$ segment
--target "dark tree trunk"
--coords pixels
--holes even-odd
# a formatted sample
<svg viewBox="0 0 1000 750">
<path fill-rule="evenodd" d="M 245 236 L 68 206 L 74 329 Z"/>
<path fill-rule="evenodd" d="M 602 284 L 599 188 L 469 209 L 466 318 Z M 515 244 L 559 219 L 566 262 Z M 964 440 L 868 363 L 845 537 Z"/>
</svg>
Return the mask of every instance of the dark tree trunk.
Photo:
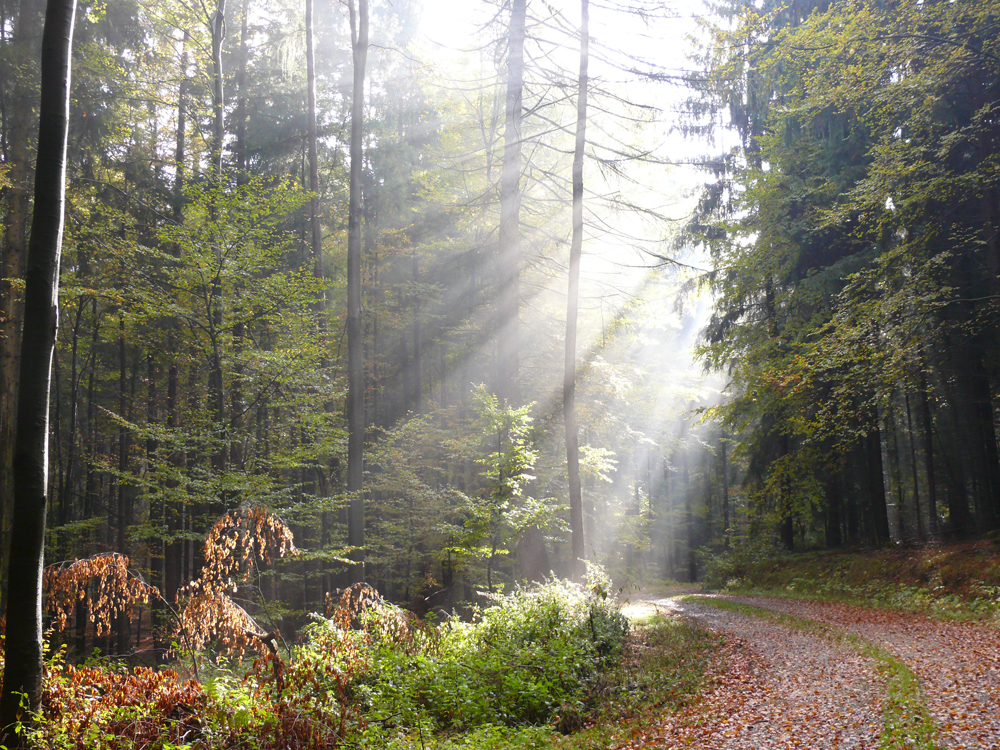
<svg viewBox="0 0 1000 750">
<path fill-rule="evenodd" d="M 928 385 L 925 373 L 921 367 L 919 376 L 921 421 L 923 434 L 925 472 L 927 477 L 929 530 L 932 538 L 938 538 L 940 534 L 938 519 L 936 478 L 933 445 L 933 425 L 928 396 Z"/>
<path fill-rule="evenodd" d="M 75 473 L 77 439 L 76 435 L 79 409 L 79 384 L 78 349 L 80 330 L 83 318 L 83 313 L 90 300 L 82 297 L 78 302 L 78 306 L 74 322 L 71 340 L 70 387 L 70 407 L 67 456 L 65 471 L 60 491 L 59 510 L 59 525 L 64 525 L 74 516 L 72 498 Z"/>
<path fill-rule="evenodd" d="M 782 477 L 780 484 L 781 489 L 779 501 L 780 523 L 779 533 L 782 546 L 789 551 L 794 550 L 794 512 L 789 484 L 787 478 Z M 779 457 L 787 456 L 789 452 L 789 436 L 782 433 L 779 437 Z"/>
<path fill-rule="evenodd" d="M 10 747 L 25 747 L 25 734 L 11 731 L 19 717 L 22 696 L 26 697 L 29 712 L 39 710 L 42 687 L 42 580 L 46 512 L 49 499 L 47 492 L 49 437 L 48 411 L 51 369 L 58 322 L 58 284 L 64 217 L 66 163 L 72 42 L 76 0 L 48 0 L 42 44 L 42 80 L 33 220 L 25 274 L 25 309 L 19 377 L 20 387 L 14 455 L 14 501 L 6 623 L 5 661 L 0 711 L 0 742 Z M 30 722 L 30 714 L 20 718 Z"/>
<path fill-rule="evenodd" d="M 918 466 L 916 454 L 916 434 L 913 429 L 911 404 L 908 393 L 904 393 L 904 401 L 907 417 L 907 427 L 911 469 L 911 474 L 913 485 L 916 532 L 918 541 L 923 542 L 925 538 L 922 516 L 919 487 Z"/>
<path fill-rule="evenodd" d="M 882 455 L 880 430 L 875 430 L 866 434 L 864 447 L 866 468 L 866 482 L 872 526 L 876 544 L 881 545 L 887 543 L 890 539 L 890 532 L 884 484 L 884 472 L 882 464 Z"/>
<path fill-rule="evenodd" d="M 93 322 L 87 396 L 87 431 L 89 451 L 89 459 L 87 463 L 84 498 L 83 517 L 89 519 L 92 515 L 97 504 L 97 444 L 95 391 L 96 385 L 96 357 L 100 328 L 97 299 L 95 297 L 92 301 L 92 312 Z"/>
<path fill-rule="evenodd" d="M 168 602 L 174 601 L 183 569 L 183 544 L 175 539 L 182 528 L 180 521 L 180 510 L 174 501 L 170 506 L 164 506 L 165 524 L 165 531 L 168 541 L 165 548 L 163 594 Z M 172 441 L 176 439 L 176 431 L 179 426 L 179 378 L 178 365 L 173 362 L 168 373 L 166 426 Z M 174 444 L 167 459 L 175 470 L 180 470 L 184 463 L 184 457 Z M 178 486 L 177 480 L 172 479 L 167 482 L 167 490 L 175 490 Z M 173 499 L 176 493 L 170 491 L 170 495 Z"/>
<path fill-rule="evenodd" d="M 119 317 L 119 417 L 121 421 L 119 426 L 118 447 L 117 518 L 116 551 L 124 557 L 127 553 L 126 537 L 127 527 L 130 522 L 128 504 L 128 484 L 123 480 L 128 470 L 129 434 L 126 426 L 128 406 L 126 329 L 124 317 L 120 312 Z M 130 623 L 124 611 L 118 614 L 116 625 L 116 653 L 122 655 L 127 653 L 130 633 Z"/>
<path fill-rule="evenodd" d="M 826 547 L 831 548 L 839 547 L 843 544 L 842 525 L 842 477 L 841 470 L 834 470 L 830 469 L 826 483 L 827 516 L 826 521 Z"/>
<path fill-rule="evenodd" d="M 720 440 L 721 468 L 722 496 L 723 527 L 723 547 L 728 550 L 730 545 L 730 513 L 729 490 L 728 459 L 727 453 L 728 443 L 728 439 L 724 434 Z"/>
<path fill-rule="evenodd" d="M 348 230 L 347 293 L 348 381 L 347 411 L 349 433 L 348 440 L 348 455 L 347 488 L 351 494 L 348 513 L 348 544 L 356 549 L 353 558 L 356 562 L 351 573 L 352 581 L 364 580 L 364 557 L 362 549 L 365 542 L 363 486 L 364 417 L 365 395 L 362 330 L 362 296 L 361 259 L 362 251 L 361 218 L 363 109 L 365 71 L 368 43 L 368 0 L 357 0 L 357 9 L 351 0 L 350 7 L 354 75 L 351 117 L 350 154 L 350 180 Z"/>
<path fill-rule="evenodd" d="M 16 427 L 19 358 L 23 301 L 17 286 L 9 281 L 23 279 L 25 267 L 28 213 L 30 209 L 30 184 L 37 92 L 38 45 L 41 32 L 40 0 L 20 0 L 17 21 L 13 33 L 9 53 L 21 71 L 14 81 L 10 98 L 9 117 L 5 118 L 7 174 L 9 184 L 3 191 L 4 210 L 3 236 L 0 259 L 0 612 L 6 603 L 11 526 L 13 509 L 13 463 Z"/>
<path fill-rule="evenodd" d="M 582 493 L 579 462 L 579 437 L 575 404 L 579 283 L 584 224 L 583 211 L 584 187 L 583 174 L 586 140 L 589 46 L 589 0 L 581 0 L 580 63 L 578 83 L 576 137 L 572 175 L 573 204 L 572 209 L 573 225 L 569 265 L 563 393 L 563 401 L 566 441 L 571 543 L 571 569 L 573 577 L 581 579 L 585 571 L 584 561 L 586 557 L 582 505 Z"/>
</svg>

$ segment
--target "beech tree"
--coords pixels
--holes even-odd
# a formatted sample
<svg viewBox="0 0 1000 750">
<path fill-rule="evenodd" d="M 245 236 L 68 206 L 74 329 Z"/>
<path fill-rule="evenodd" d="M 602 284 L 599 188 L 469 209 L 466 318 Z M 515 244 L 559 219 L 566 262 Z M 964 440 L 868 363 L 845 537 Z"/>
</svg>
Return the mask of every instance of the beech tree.
<svg viewBox="0 0 1000 750">
<path fill-rule="evenodd" d="M 63 234 L 72 46 L 76 0 L 48 0 L 42 42 L 41 91 L 33 218 L 25 272 L 25 314 L 23 323 L 14 465 L 14 503 L 7 604 L 3 691 L 0 697 L 0 742 L 10 747 L 25 747 L 25 733 L 14 731 L 17 722 L 30 723 L 30 713 L 38 710 L 42 694 L 42 585 L 46 516 L 49 499 L 49 410 L 52 361 L 58 323 L 59 274 Z"/>
</svg>

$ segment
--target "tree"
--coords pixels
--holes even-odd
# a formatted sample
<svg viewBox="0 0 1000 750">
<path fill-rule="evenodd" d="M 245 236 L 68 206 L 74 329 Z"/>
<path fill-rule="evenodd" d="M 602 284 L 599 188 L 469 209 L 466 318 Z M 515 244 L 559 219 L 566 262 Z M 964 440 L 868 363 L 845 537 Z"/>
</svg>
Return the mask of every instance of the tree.
<svg viewBox="0 0 1000 750">
<path fill-rule="evenodd" d="M 500 180 L 500 210 L 497 261 L 498 276 L 497 309 L 497 395 L 515 406 L 520 400 L 518 380 L 520 348 L 519 296 L 520 256 L 520 227 L 523 115 L 524 53 L 526 14 L 526 0 L 512 0 L 507 42 L 507 73 L 504 128 L 504 147 Z"/>
<path fill-rule="evenodd" d="M 348 544 L 355 549 L 354 558 L 357 562 L 350 575 L 354 581 L 364 580 L 364 560 L 365 528 L 363 488 L 365 382 L 362 331 L 362 285 L 361 266 L 362 244 L 361 208 L 362 192 L 364 105 L 364 87 L 369 33 L 368 0 L 358 0 L 357 6 L 350 0 L 351 39 L 353 55 L 353 80 L 350 140 L 350 182 L 348 226 L 347 291 L 348 383 L 347 412 L 349 433 L 348 452 L 347 491 L 350 495 L 348 515 Z"/>
<path fill-rule="evenodd" d="M 25 316 L 23 324 L 15 453 L 13 534 L 10 554 L 3 691 L 0 700 L 0 741 L 19 748 L 26 745 L 25 734 L 13 732 L 18 721 L 30 719 L 20 711 L 22 695 L 30 712 L 39 709 L 42 689 L 42 578 L 46 514 L 49 497 L 49 403 L 52 359 L 58 323 L 58 284 L 63 229 L 72 45 L 76 0 L 48 0 L 42 42 L 42 68 L 39 134 L 32 227 L 25 276 Z"/>
<path fill-rule="evenodd" d="M 583 213 L 584 185 L 583 173 L 586 139 L 589 45 L 589 0 L 581 0 L 580 55 L 580 67 L 577 94 L 577 112 L 576 135 L 573 165 L 573 222 L 570 252 L 565 349 L 564 384 L 563 392 L 570 514 L 571 547 L 574 575 L 580 578 L 584 572 L 582 562 L 586 555 L 585 551 L 579 456 L 579 440 L 575 400 L 576 393 L 577 339 L 580 263 L 582 251 L 584 222 Z"/>
<path fill-rule="evenodd" d="M 16 434 L 17 380 L 23 300 L 12 280 L 23 278 L 26 259 L 27 226 L 30 203 L 28 199 L 32 172 L 32 139 L 36 113 L 38 49 L 41 33 L 41 8 L 38 0 L 21 0 L 10 44 L 11 57 L 4 71 L 3 86 L 12 88 L 3 94 L 8 102 L 4 116 L 4 153 L 8 168 L 2 173 L 4 212 L 2 245 L 0 257 L 0 542 L 0 607 L 5 603 L 13 491 L 13 454 Z"/>
</svg>

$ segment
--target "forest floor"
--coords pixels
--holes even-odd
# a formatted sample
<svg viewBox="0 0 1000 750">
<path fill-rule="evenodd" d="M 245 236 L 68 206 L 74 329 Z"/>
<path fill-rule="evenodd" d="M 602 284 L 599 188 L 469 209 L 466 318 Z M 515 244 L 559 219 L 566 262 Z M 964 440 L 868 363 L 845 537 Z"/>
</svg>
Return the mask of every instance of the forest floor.
<svg viewBox="0 0 1000 750">
<path fill-rule="evenodd" d="M 694 620 L 724 639 L 700 699 L 671 715 L 621 748 L 715 748 L 727 750 L 817 748 L 1000 748 L 1000 629 L 986 624 L 937 620 L 909 612 L 889 611 L 836 603 L 753 596 L 640 597 L 647 606 Z"/>
</svg>

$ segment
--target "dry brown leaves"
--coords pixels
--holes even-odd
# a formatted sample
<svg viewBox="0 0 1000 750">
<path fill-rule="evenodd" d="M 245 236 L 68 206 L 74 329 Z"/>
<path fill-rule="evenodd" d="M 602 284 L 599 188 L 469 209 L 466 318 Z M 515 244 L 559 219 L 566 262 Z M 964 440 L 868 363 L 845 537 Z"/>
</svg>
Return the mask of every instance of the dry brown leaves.
<svg viewBox="0 0 1000 750">
<path fill-rule="evenodd" d="M 148 603 L 151 598 L 160 598 L 159 590 L 149 585 L 136 573 L 129 568 L 129 557 L 116 553 L 103 553 L 69 563 L 59 563 L 46 567 L 43 574 L 45 612 L 53 617 L 53 626 L 59 631 L 64 630 L 78 602 L 87 601 L 90 620 L 94 623 L 98 637 L 109 632 L 112 624 L 121 613 L 131 620 L 133 607 L 136 602 Z M 92 581 L 96 588 L 88 599 L 88 591 Z"/>
<path fill-rule="evenodd" d="M 735 597 L 738 601 L 831 624 L 883 646 L 905 662 L 920 679 L 932 717 L 939 724 L 942 744 L 949 748 L 1000 748 L 1000 632 L 994 627 L 979 624 L 933 620 L 910 613 L 884 611 L 838 604 L 769 598 Z"/>
<path fill-rule="evenodd" d="M 872 665 L 860 656 L 821 637 L 796 631 L 775 623 L 691 603 L 670 603 L 675 609 L 706 624 L 725 638 L 725 644 L 716 662 L 701 701 L 688 706 L 621 748 L 699 748 L 705 750 L 782 750 L 795 748 L 856 750 L 878 747 L 882 709 L 882 687 Z"/>
<path fill-rule="evenodd" d="M 198 736 L 207 704 L 207 696 L 199 684 L 193 681 L 181 681 L 175 671 L 138 667 L 127 673 L 100 668 L 67 666 L 60 673 L 47 675 L 43 697 L 43 711 L 49 725 L 58 725 L 64 738 L 74 738 L 74 746 L 82 750 L 88 745 L 86 738 L 113 737 L 115 747 L 149 748 L 162 747 L 171 742 L 181 744 Z"/>
<path fill-rule="evenodd" d="M 278 517 L 260 506 L 250 506 L 226 513 L 216 523 L 208 534 L 204 547 L 204 563 L 200 576 L 177 591 L 177 602 L 182 605 L 172 636 L 182 640 L 185 647 L 192 651 L 200 651 L 216 639 L 226 653 L 240 659 L 249 649 L 263 656 L 273 655 L 274 649 L 269 643 L 271 638 L 242 607 L 235 603 L 231 596 L 242 582 L 250 580 L 259 563 L 270 564 L 273 558 L 296 554 L 292 532 Z"/>
</svg>

